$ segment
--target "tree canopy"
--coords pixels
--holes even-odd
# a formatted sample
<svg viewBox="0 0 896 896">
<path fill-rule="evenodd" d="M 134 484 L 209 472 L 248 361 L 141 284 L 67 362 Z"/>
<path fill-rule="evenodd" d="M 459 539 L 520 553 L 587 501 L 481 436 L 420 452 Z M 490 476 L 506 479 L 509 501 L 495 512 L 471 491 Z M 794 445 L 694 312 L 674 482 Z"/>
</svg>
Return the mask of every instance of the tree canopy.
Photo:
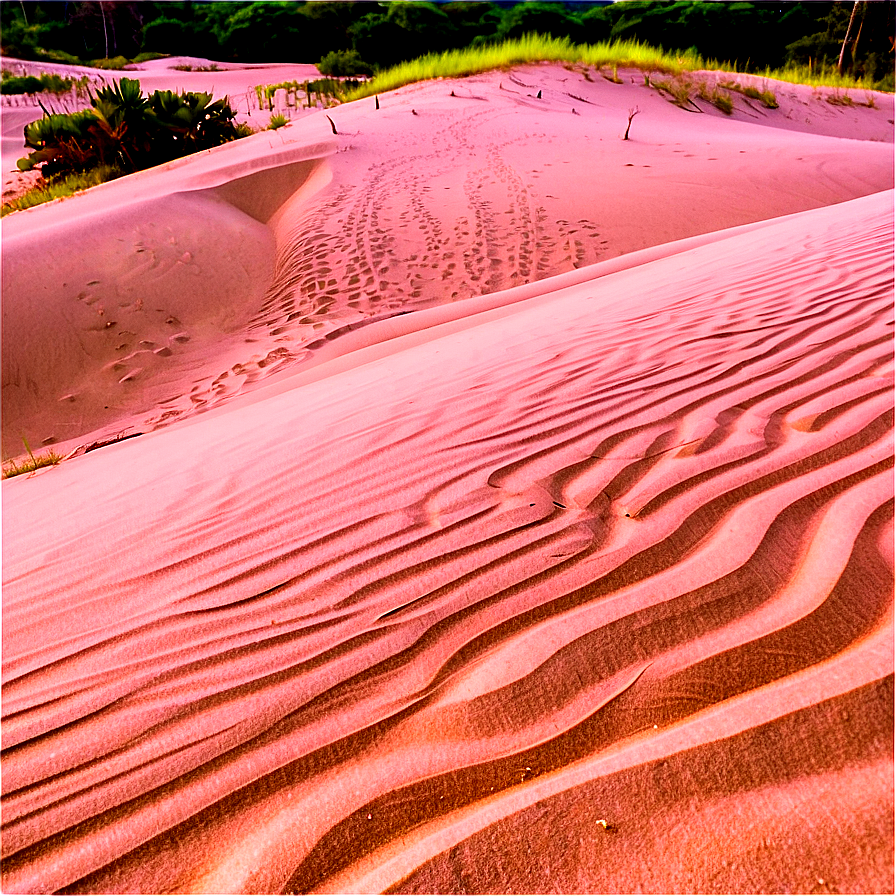
<svg viewBox="0 0 896 896">
<path fill-rule="evenodd" d="M 0 4 L 2 50 L 5 55 L 73 61 L 118 56 L 132 58 L 141 52 L 202 56 L 223 61 L 316 62 L 331 52 L 352 52 L 373 69 L 434 52 L 536 32 L 586 43 L 631 38 L 672 51 L 694 48 L 706 58 L 734 62 L 744 71 L 806 63 L 836 65 L 845 46 L 844 70 L 858 76 L 870 76 L 892 90 L 893 66 L 894 0 L 875 2 L 707 2 L 703 0 L 647 0 L 559 2 L 489 0 L 418 0 L 368 3 L 345 0 L 313 2 L 274 0 L 219 2 L 108 0 L 58 3 L 51 0 L 25 0 Z"/>
</svg>

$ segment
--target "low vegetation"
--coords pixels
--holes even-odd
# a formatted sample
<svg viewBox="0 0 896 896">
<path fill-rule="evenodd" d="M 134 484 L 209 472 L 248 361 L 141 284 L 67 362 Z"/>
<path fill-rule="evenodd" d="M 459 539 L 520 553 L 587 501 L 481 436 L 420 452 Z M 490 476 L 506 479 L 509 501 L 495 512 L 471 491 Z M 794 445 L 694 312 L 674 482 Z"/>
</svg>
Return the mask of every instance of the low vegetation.
<svg viewBox="0 0 896 896">
<path fill-rule="evenodd" d="M 623 40 L 576 46 L 566 38 L 558 38 L 537 34 L 529 34 L 520 38 L 424 56 L 379 72 L 372 78 L 348 93 L 346 100 L 358 99 L 396 89 L 410 83 L 448 77 L 461 77 L 495 69 L 507 69 L 520 64 L 552 61 L 612 70 L 612 76 L 604 74 L 606 79 L 619 84 L 618 68 L 629 68 L 676 77 L 663 79 L 645 77 L 645 83 L 669 94 L 676 104 L 686 107 L 691 103 L 693 90 L 700 91 L 681 77 L 684 73 L 707 70 L 738 74 L 737 65 L 704 58 L 693 49 L 679 53 L 673 53 L 634 41 Z M 763 78 L 839 88 L 871 88 L 866 81 L 844 76 L 822 66 L 806 67 L 793 66 L 762 73 Z M 761 102 L 767 108 L 777 108 L 777 99 L 773 91 L 728 80 L 720 86 Z M 729 115 L 733 107 L 730 98 L 718 89 L 714 88 L 699 95 Z"/>
<path fill-rule="evenodd" d="M 705 82 L 701 82 L 698 88 L 698 96 L 705 101 L 710 103 L 722 112 L 727 115 L 733 114 L 733 102 L 730 96 L 720 91 L 716 85 L 710 85 Z"/>
<path fill-rule="evenodd" d="M 446 77 L 459 77 L 496 69 L 507 69 L 515 65 L 545 61 L 553 61 L 571 64 L 579 63 L 595 67 L 631 67 L 645 70 L 676 74 L 684 70 L 706 67 L 704 60 L 692 50 L 676 55 L 633 41 L 604 42 L 591 45 L 576 45 L 566 38 L 558 38 L 537 34 L 527 34 L 522 37 L 495 44 L 481 44 L 475 47 L 425 56 L 377 73 L 373 79 L 360 85 L 346 97 L 351 100 L 396 89 L 409 83 Z"/>
<path fill-rule="evenodd" d="M 234 113 L 226 99 L 214 101 L 208 93 L 179 93 L 158 90 L 144 98 L 138 81 L 122 78 L 118 83 L 99 89 L 91 100 L 91 108 L 70 114 L 48 114 L 25 127 L 25 144 L 34 151 L 17 163 L 20 170 L 30 170 L 39 165 L 45 178 L 51 180 L 106 167 L 112 167 L 124 173 L 131 173 L 236 139 L 237 135 L 233 121 Z"/>
<path fill-rule="evenodd" d="M 173 69 L 178 71 L 205 72 L 215 72 L 220 71 L 220 67 L 213 63 L 207 66 L 195 66 L 187 64 L 180 64 L 173 66 Z"/>
<path fill-rule="evenodd" d="M 272 130 L 276 130 L 285 126 L 287 123 L 286 117 L 280 114 L 273 114 L 267 129 Z"/>
<path fill-rule="evenodd" d="M 325 108 L 343 101 L 360 83 L 356 80 L 343 80 L 326 78 L 302 82 L 296 81 L 287 81 L 263 85 L 256 85 L 254 89 L 261 109 L 267 108 L 269 112 L 274 110 L 274 96 L 279 89 L 285 92 L 287 105 L 297 108 L 305 106 L 309 109 L 319 104 Z"/>
<path fill-rule="evenodd" d="M 252 131 L 234 124 L 234 113 L 226 99 L 214 101 L 210 93 L 158 91 L 144 97 L 138 81 L 122 78 L 117 84 L 99 89 L 91 99 L 91 108 L 69 114 L 46 114 L 24 128 L 25 144 L 33 151 L 17 162 L 20 171 L 40 170 L 43 182 L 29 193 L 5 206 L 4 214 L 64 196 L 108 180 L 223 144 Z"/>
<path fill-rule="evenodd" d="M 47 466 L 57 465 L 62 460 L 62 456 L 51 450 L 42 455 L 34 455 L 26 441 L 25 446 L 28 453 L 28 458 L 19 463 L 13 460 L 3 464 L 2 475 L 4 479 L 28 473 Z"/>
<path fill-rule="evenodd" d="M 78 192 L 122 176 L 122 172 L 115 167 L 103 166 L 84 173 L 72 174 L 52 182 L 42 179 L 31 189 L 21 196 L 3 204 L 0 208 L 0 218 L 13 212 L 28 209 L 61 198 L 70 196 Z"/>
<path fill-rule="evenodd" d="M 51 73 L 43 73 L 38 76 L 28 75 L 18 76 L 5 69 L 0 76 L 0 94 L 12 95 L 17 94 L 30 94 L 47 93 L 59 95 L 69 93 L 74 90 L 80 95 L 86 93 L 90 79 L 86 76 L 79 78 L 70 78 Z"/>
<path fill-rule="evenodd" d="M 754 99 L 762 103 L 766 108 L 773 109 L 778 108 L 778 104 L 777 99 L 774 93 L 768 89 L 762 90 L 752 85 L 743 85 L 737 82 L 731 81 L 724 81 L 719 85 L 729 91 L 737 92 L 749 98 Z"/>
<path fill-rule="evenodd" d="M 581 45 L 626 41 L 662 47 L 676 55 L 690 49 L 704 57 L 736 61 L 741 71 L 753 74 L 782 73 L 801 66 L 847 75 L 874 89 L 893 90 L 894 53 L 891 37 L 896 29 L 896 6 L 888 2 L 845 2 L 838 0 L 721 3 L 710 0 L 636 0 L 598 5 L 548 2 L 498 3 L 481 0 L 440 3 L 394 0 L 388 3 L 306 2 L 257 2 L 238 0 L 226 3 L 120 2 L 21 0 L 0 4 L 0 42 L 5 56 L 118 68 L 152 53 L 193 56 L 229 62 L 306 62 L 321 58 L 323 74 L 342 77 L 383 70 L 423 55 L 496 44 L 535 32 Z"/>
<path fill-rule="evenodd" d="M 336 77 L 369 76 L 373 74 L 373 67 L 361 59 L 360 55 L 354 50 L 345 50 L 343 51 L 332 51 L 321 58 L 317 65 L 318 70 L 324 75 Z"/>
</svg>

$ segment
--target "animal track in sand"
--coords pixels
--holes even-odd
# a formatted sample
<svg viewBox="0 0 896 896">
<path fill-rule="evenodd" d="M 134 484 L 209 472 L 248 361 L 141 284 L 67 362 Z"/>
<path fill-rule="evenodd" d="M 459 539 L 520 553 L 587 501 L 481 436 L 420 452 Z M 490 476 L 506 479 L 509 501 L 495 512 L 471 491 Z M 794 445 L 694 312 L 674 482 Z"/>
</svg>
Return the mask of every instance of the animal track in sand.
<svg viewBox="0 0 896 896">
<path fill-rule="evenodd" d="M 586 220 L 553 223 L 544 200 L 508 160 L 506 147 L 535 140 L 547 144 L 547 135 L 517 133 L 496 121 L 494 109 L 450 112 L 438 134 L 416 143 L 412 137 L 394 141 L 389 152 L 366 170 L 361 183 L 337 181 L 311 201 L 279 244 L 273 283 L 249 323 L 251 338 L 269 351 L 279 347 L 288 351 L 288 359 L 278 358 L 275 365 L 252 354 L 253 377 L 260 378 L 308 355 L 308 346 L 348 324 L 401 310 L 411 310 L 494 292 L 590 264 L 599 259 L 605 247 L 596 224 Z M 554 160 L 549 158 L 534 172 L 540 177 L 553 178 Z M 222 382 L 209 378 L 202 389 L 220 395 Z"/>
</svg>

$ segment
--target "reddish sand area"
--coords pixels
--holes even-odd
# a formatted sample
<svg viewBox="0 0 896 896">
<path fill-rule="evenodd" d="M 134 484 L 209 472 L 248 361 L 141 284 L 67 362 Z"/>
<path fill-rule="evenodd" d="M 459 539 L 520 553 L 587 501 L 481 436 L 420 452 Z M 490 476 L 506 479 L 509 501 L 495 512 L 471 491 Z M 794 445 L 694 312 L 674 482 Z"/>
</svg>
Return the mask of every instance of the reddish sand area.
<svg viewBox="0 0 896 896">
<path fill-rule="evenodd" d="M 700 99 L 682 109 L 630 70 L 616 84 L 597 71 L 551 64 L 412 85 L 379 97 L 295 116 L 291 124 L 4 219 L 2 227 L 2 430 L 4 458 L 52 446 L 65 461 L 3 482 L 3 893 L 894 892 L 893 637 L 893 96 L 859 91 L 833 104 L 831 91 L 771 82 L 777 110 L 735 92 L 731 117 Z M 157 63 L 140 76 L 147 87 L 208 88 L 214 76 L 232 93 L 289 78 L 278 71 L 178 72 Z M 3 157 L 22 149 L 6 112 Z"/>
</svg>

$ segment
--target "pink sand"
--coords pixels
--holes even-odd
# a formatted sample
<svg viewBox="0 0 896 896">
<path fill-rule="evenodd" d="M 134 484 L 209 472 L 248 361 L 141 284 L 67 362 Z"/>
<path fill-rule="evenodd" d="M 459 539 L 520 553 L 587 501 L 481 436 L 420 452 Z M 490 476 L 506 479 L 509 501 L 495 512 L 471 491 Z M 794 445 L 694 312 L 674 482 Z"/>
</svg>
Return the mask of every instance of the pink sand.
<svg viewBox="0 0 896 896">
<path fill-rule="evenodd" d="M 3 440 L 6 454 L 21 452 L 21 436 L 72 455 L 59 466 L 3 482 L 4 892 L 892 892 L 893 474 L 893 97 L 874 94 L 874 108 L 830 106 L 821 91 L 774 84 L 781 108 L 766 111 L 735 96 L 736 114 L 684 112 L 626 72 L 623 85 L 551 65 L 417 85 L 339 108 L 323 114 L 3 220 Z M 93 443 L 136 432 L 142 436 L 85 453 Z M 633 107 L 632 140 L 619 139 Z"/>
</svg>

